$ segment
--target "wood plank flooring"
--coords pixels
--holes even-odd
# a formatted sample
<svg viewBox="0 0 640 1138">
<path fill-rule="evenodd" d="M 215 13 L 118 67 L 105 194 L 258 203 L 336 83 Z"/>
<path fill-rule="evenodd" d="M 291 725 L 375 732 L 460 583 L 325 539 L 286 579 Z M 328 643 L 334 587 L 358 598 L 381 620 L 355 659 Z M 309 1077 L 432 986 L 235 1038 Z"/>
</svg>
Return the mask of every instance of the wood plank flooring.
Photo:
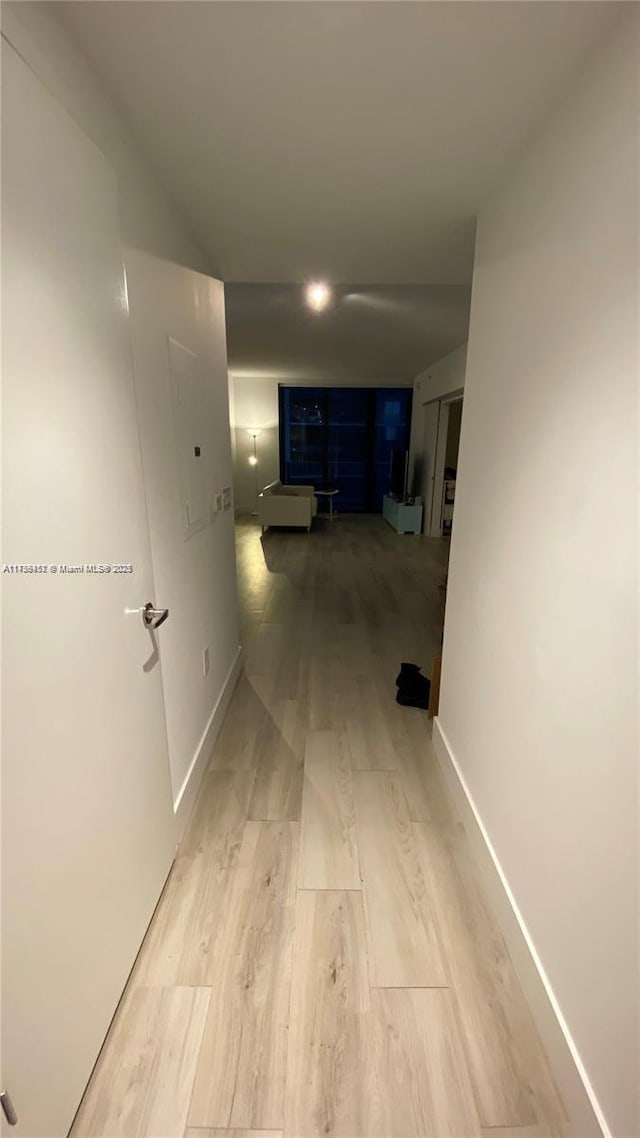
<svg viewBox="0 0 640 1138">
<path fill-rule="evenodd" d="M 395 774 L 384 771 L 358 771 L 353 774 L 356 803 L 357 830 L 364 889 L 372 982 L 375 987 L 445 987 L 447 983 L 438 936 L 435 928 L 433 907 L 425 887 L 425 876 L 411 825 L 407 802 L 400 781 Z"/>
<path fill-rule="evenodd" d="M 332 731 L 310 731 L 308 735 L 305 753 L 302 807 L 302 836 L 300 856 L 299 885 L 301 889 L 361 889 L 357 846 L 350 755 L 344 736 Z"/>
<path fill-rule="evenodd" d="M 299 891 L 296 912 L 296 932 L 291 1007 L 290 1040 L 285 1122 L 285 1133 L 292 1138 L 304 1138 L 308 1135 L 327 1134 L 344 1138 L 367 1134 L 370 1105 L 375 1089 L 368 1053 L 371 996 L 367 963 L 367 947 L 363 904 L 360 891 Z"/>
<path fill-rule="evenodd" d="M 186 1124 L 191 1092 L 210 995 L 208 988 L 165 987 L 159 988 L 135 987 L 127 993 L 111 1031 L 108 1046 L 102 1053 L 98 1068 L 90 1084 L 72 1132 L 78 1138 L 89 1138 L 97 1134 L 117 1138 L 138 1134 L 166 1138 L 182 1133 Z"/>
<path fill-rule="evenodd" d="M 332 525 L 319 519 L 311 533 L 274 531 L 261 540 L 258 526 L 246 520 L 236 529 L 244 669 L 213 752 L 194 814 L 73 1129 L 75 1138 L 567 1138 L 568 1123 L 504 944 L 481 897 L 463 829 L 456 820 L 434 756 L 426 713 L 395 704 L 395 680 L 402 659 L 420 663 L 427 674 L 439 646 L 439 592 L 447 555 L 446 543 L 396 534 L 378 517 L 342 517 Z"/>
<path fill-rule="evenodd" d="M 385 1135 L 396 1134 L 414 1138 L 430 1135 L 446 1138 L 469 1138 L 480 1133 L 477 1113 L 454 1014 L 452 993 L 446 988 L 377 988 L 372 994 L 374 1013 L 374 1039 L 377 1043 L 375 1059 L 378 1075 L 382 1112 L 380 1132 Z"/>
<path fill-rule="evenodd" d="M 244 838 L 223 914 L 216 973 L 212 979 L 211 995 L 188 1119 L 192 1126 L 221 1126 L 270 1129 L 280 1127 L 283 1119 L 296 883 L 298 824 L 290 822 L 246 822 Z"/>
</svg>

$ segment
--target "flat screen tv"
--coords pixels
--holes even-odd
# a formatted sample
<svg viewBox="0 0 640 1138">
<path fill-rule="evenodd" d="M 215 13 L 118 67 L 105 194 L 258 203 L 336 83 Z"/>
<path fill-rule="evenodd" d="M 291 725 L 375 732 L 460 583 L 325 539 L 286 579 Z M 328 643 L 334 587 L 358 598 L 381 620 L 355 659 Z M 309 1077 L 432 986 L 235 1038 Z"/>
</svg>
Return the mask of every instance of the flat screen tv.
<svg viewBox="0 0 640 1138">
<path fill-rule="evenodd" d="M 404 500 L 406 496 L 407 468 L 408 462 L 408 452 L 403 449 L 393 449 L 391 453 L 390 472 L 390 493 L 395 499 Z"/>
</svg>

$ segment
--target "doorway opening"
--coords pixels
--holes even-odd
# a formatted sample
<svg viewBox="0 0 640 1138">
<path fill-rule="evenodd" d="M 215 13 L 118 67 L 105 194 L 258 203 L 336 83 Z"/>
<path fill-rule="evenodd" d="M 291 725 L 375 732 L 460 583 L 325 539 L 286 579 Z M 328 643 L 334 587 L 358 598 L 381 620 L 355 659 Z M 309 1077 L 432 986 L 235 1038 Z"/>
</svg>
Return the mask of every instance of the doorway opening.
<svg viewBox="0 0 640 1138">
<path fill-rule="evenodd" d="M 423 535 L 437 538 L 450 536 L 452 527 L 460 438 L 463 398 L 461 390 L 422 404 L 421 446 L 416 454 L 413 475 L 413 491 L 417 500 L 423 502 Z"/>
<path fill-rule="evenodd" d="M 457 398 L 443 407 L 446 411 L 446 432 L 444 469 L 439 524 L 441 535 L 446 538 L 451 536 L 454 511 L 461 424 L 463 403 L 462 398 Z"/>
</svg>

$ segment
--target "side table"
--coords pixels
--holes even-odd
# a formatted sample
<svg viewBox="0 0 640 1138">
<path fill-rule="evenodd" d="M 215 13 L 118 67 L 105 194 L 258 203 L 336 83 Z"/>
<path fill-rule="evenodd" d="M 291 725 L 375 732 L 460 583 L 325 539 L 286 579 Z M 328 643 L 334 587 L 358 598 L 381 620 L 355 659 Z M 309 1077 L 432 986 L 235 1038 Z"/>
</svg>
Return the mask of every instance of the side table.
<svg viewBox="0 0 640 1138">
<path fill-rule="evenodd" d="M 338 517 L 337 511 L 334 511 L 333 501 L 335 496 L 340 493 L 339 489 L 332 489 L 328 490 L 315 490 L 316 497 L 324 497 L 328 498 L 329 508 L 328 517 L 331 522 Z"/>
</svg>

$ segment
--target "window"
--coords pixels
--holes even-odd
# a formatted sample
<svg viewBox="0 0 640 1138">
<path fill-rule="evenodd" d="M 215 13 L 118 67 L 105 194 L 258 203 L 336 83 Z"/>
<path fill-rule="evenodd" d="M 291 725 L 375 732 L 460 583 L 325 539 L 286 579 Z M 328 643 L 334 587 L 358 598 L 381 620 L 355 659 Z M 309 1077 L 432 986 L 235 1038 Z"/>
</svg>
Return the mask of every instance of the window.
<svg viewBox="0 0 640 1138">
<path fill-rule="evenodd" d="M 412 388 L 300 388 L 281 385 L 279 389 L 280 429 L 280 476 L 284 484 L 312 484 L 319 489 L 340 489 L 340 511 L 365 512 L 381 512 L 383 495 L 388 492 L 391 450 L 409 446 Z"/>
</svg>

